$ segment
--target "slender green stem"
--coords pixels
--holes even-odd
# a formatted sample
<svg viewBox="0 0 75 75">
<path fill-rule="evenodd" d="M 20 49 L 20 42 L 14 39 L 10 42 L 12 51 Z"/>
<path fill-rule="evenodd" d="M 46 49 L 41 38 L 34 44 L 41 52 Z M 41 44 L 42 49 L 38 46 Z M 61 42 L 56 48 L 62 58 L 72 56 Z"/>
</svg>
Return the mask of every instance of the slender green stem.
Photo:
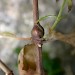
<svg viewBox="0 0 75 75">
<path fill-rule="evenodd" d="M 64 0 L 59 12 L 58 16 L 57 16 L 56 20 L 51 28 L 51 30 L 54 30 L 58 23 L 61 19 L 62 14 L 66 1 L 67 0 Z"/>
</svg>

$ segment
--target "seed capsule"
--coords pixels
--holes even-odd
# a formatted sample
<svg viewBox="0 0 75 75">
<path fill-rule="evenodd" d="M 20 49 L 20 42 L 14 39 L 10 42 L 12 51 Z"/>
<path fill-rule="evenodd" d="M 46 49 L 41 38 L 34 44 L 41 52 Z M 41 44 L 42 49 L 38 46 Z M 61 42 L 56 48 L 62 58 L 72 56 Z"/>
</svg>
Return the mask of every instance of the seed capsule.
<svg viewBox="0 0 75 75">
<path fill-rule="evenodd" d="M 34 26 L 31 33 L 32 34 L 32 38 L 37 38 L 35 39 L 42 38 L 44 35 L 44 30 L 42 26 L 38 23 L 39 24 L 34 25 Z"/>
</svg>

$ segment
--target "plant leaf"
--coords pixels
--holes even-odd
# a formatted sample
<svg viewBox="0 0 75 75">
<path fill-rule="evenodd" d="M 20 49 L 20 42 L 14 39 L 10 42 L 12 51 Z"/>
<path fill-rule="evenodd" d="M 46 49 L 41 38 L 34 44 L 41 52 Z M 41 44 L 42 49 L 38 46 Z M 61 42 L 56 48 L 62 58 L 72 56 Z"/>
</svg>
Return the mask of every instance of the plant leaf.
<svg viewBox="0 0 75 75">
<path fill-rule="evenodd" d="M 54 15 L 47 15 L 43 17 L 41 17 L 38 21 L 37 19 L 37 23 L 49 17 L 55 17 L 56 18 L 58 16 Z"/>
<path fill-rule="evenodd" d="M 72 4 L 72 0 L 67 0 L 68 6 L 68 11 L 71 11 L 73 3 Z"/>
<path fill-rule="evenodd" d="M 0 36 L 6 36 L 11 37 L 15 37 L 16 35 L 12 33 L 8 32 L 0 32 Z"/>
<path fill-rule="evenodd" d="M 27 38 L 29 37 L 19 37 L 14 34 L 10 32 L 0 32 L 0 38 L 12 38 L 18 40 L 31 40 L 31 37 Z"/>
</svg>

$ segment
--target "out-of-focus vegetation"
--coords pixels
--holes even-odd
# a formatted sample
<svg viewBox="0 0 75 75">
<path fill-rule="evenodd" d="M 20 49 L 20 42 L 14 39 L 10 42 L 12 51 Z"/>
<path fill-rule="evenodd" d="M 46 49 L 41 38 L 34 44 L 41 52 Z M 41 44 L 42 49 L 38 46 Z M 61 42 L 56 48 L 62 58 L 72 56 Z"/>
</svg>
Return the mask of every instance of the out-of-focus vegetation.
<svg viewBox="0 0 75 75">
<path fill-rule="evenodd" d="M 31 30 L 33 26 L 33 22 L 32 7 L 32 0 L 0 0 L 0 32 L 8 32 L 16 34 L 19 37 L 30 37 L 31 35 Z M 47 45 L 43 48 L 46 48 L 45 52 L 43 52 L 43 66 L 46 72 L 48 72 L 48 75 L 62 75 L 64 72 L 65 69 L 65 75 L 75 75 L 75 65 L 74 61 L 75 57 L 74 55 L 71 55 L 71 53 L 75 53 L 74 49 L 71 45 L 71 47 L 67 45 L 63 44 L 60 45 L 61 41 L 58 45 L 57 42 L 56 40 L 55 42 L 47 43 Z M 22 41 L 16 40 L 9 38 L 11 39 L 6 39 L 0 38 L 0 59 L 2 59 L 13 71 L 15 75 L 18 75 L 18 71 L 17 67 L 16 69 L 17 61 L 18 54 L 22 47 L 24 47 L 24 45 L 30 43 L 30 41 L 26 40 L 27 41 Z M 45 26 L 52 26 L 57 16 L 56 16 L 58 13 L 63 0 L 57 0 L 58 1 L 56 4 L 56 0 L 43 0 L 39 0 L 39 16 L 41 17 L 43 17 L 39 20 L 42 26 L 43 26 L 45 30 L 45 34 L 49 33 L 48 32 L 48 27 Z M 66 6 L 64 10 L 63 9 L 63 14 L 61 15 L 65 15 L 67 12 L 68 14 L 66 18 L 65 18 L 59 23 L 58 24 L 55 29 L 55 30 L 64 34 L 66 34 L 70 33 L 75 32 L 75 0 L 73 0 L 73 6 L 72 10 L 68 13 L 68 10 Z M 4 73 L 0 71 L 0 75 L 4 75 Z M 67 69 L 67 65 L 68 67 L 69 65 L 71 70 L 67 70 L 70 68 Z M 40 20 L 42 19 L 46 19 L 41 22 Z M 72 5 L 68 2 L 68 6 Z M 51 16 L 49 15 L 55 15 L 55 17 Z M 68 0 L 66 1 L 71 1 L 72 0 Z M 58 58 L 59 56 L 60 58 L 60 59 Z M 62 63 L 63 65 L 60 64 Z M 52 59 L 51 57 L 52 55 Z M 46 16 L 47 15 L 49 16 Z M 50 18 L 47 18 L 48 17 Z M 48 49 L 50 50 L 47 50 Z"/>
<path fill-rule="evenodd" d="M 43 66 L 45 70 L 48 74 L 49 75 L 64 75 L 64 70 L 61 66 L 61 62 L 59 58 L 57 58 L 51 59 L 48 54 L 47 52 L 43 52 Z"/>
</svg>

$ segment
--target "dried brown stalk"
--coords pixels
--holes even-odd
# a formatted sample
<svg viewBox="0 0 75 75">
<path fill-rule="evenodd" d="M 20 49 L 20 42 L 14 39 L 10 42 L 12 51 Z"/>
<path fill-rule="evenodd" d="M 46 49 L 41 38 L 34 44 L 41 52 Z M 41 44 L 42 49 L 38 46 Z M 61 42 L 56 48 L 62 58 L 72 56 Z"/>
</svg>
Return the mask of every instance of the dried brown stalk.
<svg viewBox="0 0 75 75">
<path fill-rule="evenodd" d="M 39 15 L 38 6 L 38 0 L 33 0 L 33 15 L 34 25 L 35 25 L 37 20 L 39 19 Z"/>
<path fill-rule="evenodd" d="M 0 68 L 4 71 L 6 75 L 14 75 L 12 71 L 13 70 L 11 70 L 3 63 L 4 62 L 0 60 Z"/>
<path fill-rule="evenodd" d="M 50 38 L 48 39 L 53 40 L 59 40 L 69 44 L 75 47 L 75 32 L 70 33 L 66 34 L 62 34 L 62 33 L 54 31 L 50 31 L 50 28 L 49 30 L 49 36 Z"/>
<path fill-rule="evenodd" d="M 38 0 L 33 0 L 33 16 L 34 22 L 34 26 L 32 30 L 32 39 L 37 48 L 36 50 L 37 56 L 36 54 L 37 58 L 36 56 L 37 60 L 36 58 L 37 64 L 36 62 L 37 68 L 37 72 L 38 70 L 39 75 L 43 75 L 43 71 L 42 60 L 42 40 L 41 39 L 44 35 L 44 30 L 42 26 L 41 27 L 40 23 L 36 23 L 39 18 L 38 4 Z"/>
</svg>

